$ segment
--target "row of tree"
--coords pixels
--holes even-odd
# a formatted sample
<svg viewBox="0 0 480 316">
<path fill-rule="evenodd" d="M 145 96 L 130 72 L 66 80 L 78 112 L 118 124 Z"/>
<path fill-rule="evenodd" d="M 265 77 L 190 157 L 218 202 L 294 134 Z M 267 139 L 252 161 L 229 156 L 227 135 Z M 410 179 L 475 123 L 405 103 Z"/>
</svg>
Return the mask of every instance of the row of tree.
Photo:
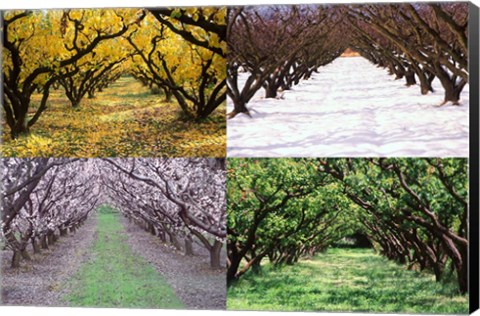
<svg viewBox="0 0 480 316">
<path fill-rule="evenodd" d="M 227 33 L 228 55 L 227 75 L 228 87 L 227 93 L 234 105 L 234 109 L 228 116 L 233 117 L 239 113 L 249 114 L 246 105 L 259 89 L 265 88 L 265 98 L 275 98 L 279 89 L 287 90 L 299 83 L 301 79 L 308 79 L 319 67 L 329 63 L 342 54 L 347 46 L 337 38 L 342 36 L 339 24 L 342 20 L 335 7 L 319 5 L 300 5 L 296 6 L 262 6 L 233 8 L 229 11 Z M 247 72 L 246 82 L 239 82 L 239 72 Z"/>
<path fill-rule="evenodd" d="M 122 75 L 129 73 L 165 89 L 175 97 L 181 108 L 189 118 L 206 118 L 225 100 L 226 92 L 225 69 L 225 56 L 226 8 L 213 8 L 171 9 L 107 9 L 89 10 L 85 9 L 36 11 L 23 10 L 2 12 L 3 65 L 2 69 L 4 96 L 3 107 L 12 138 L 27 133 L 46 109 L 51 87 L 61 85 L 72 106 L 78 106 L 84 96 L 94 97 L 95 91 L 99 91 Z M 32 95 L 38 91 L 42 95 L 40 105 L 32 105 Z"/>
<path fill-rule="evenodd" d="M 221 250 L 226 236 L 225 203 L 225 171 L 224 160 L 208 159 L 54 159 L 45 158 L 24 159 L 2 159 L 3 168 L 2 179 L 2 240 L 6 248 L 12 251 L 11 267 L 18 268 L 22 259 L 31 260 L 28 249 L 35 253 L 47 248 L 56 241 L 58 237 L 75 231 L 97 207 L 103 204 L 113 205 L 126 216 L 178 250 L 184 250 L 186 255 L 194 255 L 194 242 L 210 252 L 210 264 L 213 269 L 223 268 Z"/>
<path fill-rule="evenodd" d="M 78 160 L 60 159 L 12 159 L 2 159 L 2 210 L 1 215 L 2 239 L 4 246 L 12 251 L 11 268 L 19 268 L 21 259 L 30 261 L 31 257 L 26 249 L 30 244 L 33 253 L 37 253 L 47 248 L 57 241 L 58 237 L 66 235 L 69 231 L 73 233 L 79 228 L 98 204 L 99 186 L 95 185 L 93 169 Z"/>
<path fill-rule="evenodd" d="M 347 13 L 347 19 L 352 29 L 350 46 L 375 64 L 389 69 L 390 74 L 394 74 L 397 79 L 405 78 L 407 86 L 415 85 L 419 81 L 420 90 L 423 95 L 433 92 L 432 81 L 437 77 L 444 90 L 444 103 L 451 102 L 457 106 L 462 90 L 468 82 L 468 3 L 426 3 L 424 4 L 398 4 L 349 6 Z"/>
<path fill-rule="evenodd" d="M 107 190 L 110 200 L 110 204 L 114 205 L 128 217 L 141 225 L 152 234 L 159 237 L 162 241 L 170 244 L 179 251 L 184 251 L 186 255 L 194 255 L 193 242 L 197 243 L 208 251 L 210 255 L 210 265 L 213 270 L 223 268 L 221 252 L 226 236 L 225 164 L 223 159 L 108 159 L 104 161 L 111 166 L 105 166 L 105 172 L 109 172 L 112 176 L 102 178 L 102 184 Z"/>
<path fill-rule="evenodd" d="M 434 273 L 438 282 L 446 275 L 455 272 L 459 290 L 463 293 L 468 292 L 468 208 L 467 159 L 393 159 L 374 158 L 369 159 L 265 159 L 229 160 L 227 189 L 228 203 L 227 209 L 228 235 L 228 270 L 227 279 L 229 283 L 239 278 L 250 269 L 259 270 L 262 259 L 267 258 L 274 264 L 292 264 L 304 256 L 312 256 L 346 237 L 355 235 L 366 236 L 380 254 L 401 264 L 407 264 L 411 269 L 428 270 Z"/>
<path fill-rule="evenodd" d="M 405 77 L 407 85 L 411 86 L 419 82 L 421 93 L 426 94 L 433 91 L 432 82 L 437 77 L 444 90 L 444 103 L 450 102 L 458 104 L 462 90 L 468 82 L 468 49 L 467 45 L 468 11 L 468 3 L 419 4 L 318 5 L 273 6 L 265 7 L 261 6 L 232 8 L 229 13 L 227 30 L 228 58 L 227 78 L 228 84 L 228 95 L 234 105 L 234 110 L 230 114 L 230 118 L 239 113 L 248 113 L 247 104 L 257 91 L 264 88 L 266 98 L 276 98 L 278 90 L 289 90 L 302 79 L 307 79 L 322 66 L 331 62 L 349 48 L 357 52 L 378 66 L 385 67 L 399 79 Z M 245 81 L 239 81 L 239 75 L 242 71 L 247 73 Z"/>
</svg>

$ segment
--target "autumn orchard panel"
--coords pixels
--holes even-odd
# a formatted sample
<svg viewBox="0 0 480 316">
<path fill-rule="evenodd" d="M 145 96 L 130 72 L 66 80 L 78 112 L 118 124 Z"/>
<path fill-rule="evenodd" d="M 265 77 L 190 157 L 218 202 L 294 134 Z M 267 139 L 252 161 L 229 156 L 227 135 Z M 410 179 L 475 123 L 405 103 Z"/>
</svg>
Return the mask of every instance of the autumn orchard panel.
<svg viewBox="0 0 480 316">
<path fill-rule="evenodd" d="M 226 9 L 218 7 L 183 9 L 95 9 L 27 10 L 6 11 L 2 13 L 4 33 L 3 59 L 4 123 L 3 151 L 6 156 L 74 156 L 78 157 L 133 156 L 192 156 L 225 157 L 224 103 L 226 96 L 226 42 Z"/>
</svg>

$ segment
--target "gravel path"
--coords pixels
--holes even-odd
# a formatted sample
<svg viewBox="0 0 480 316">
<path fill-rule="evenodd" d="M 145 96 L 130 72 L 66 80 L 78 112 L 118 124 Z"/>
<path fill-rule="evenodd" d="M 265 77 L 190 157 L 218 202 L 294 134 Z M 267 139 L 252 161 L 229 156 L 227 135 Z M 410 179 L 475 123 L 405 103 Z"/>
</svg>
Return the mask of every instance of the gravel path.
<svg viewBox="0 0 480 316">
<path fill-rule="evenodd" d="M 226 269 L 216 270 L 211 270 L 209 266 L 209 257 L 208 253 L 204 248 L 195 245 L 194 250 L 195 256 L 186 256 L 181 253 L 162 243 L 159 238 L 148 233 L 135 224 L 131 223 L 126 219 L 122 217 L 122 222 L 125 228 L 128 243 L 135 254 L 141 256 L 147 261 L 154 266 L 159 273 L 163 276 L 172 287 L 177 295 L 189 309 L 226 309 Z"/>
<path fill-rule="evenodd" d="M 45 250 L 41 253 L 33 256 L 33 262 L 21 262 L 21 269 L 15 270 L 10 268 L 11 251 L 7 250 L 1 251 L 2 274 L 1 287 L 1 304 L 6 305 L 41 306 L 66 306 L 60 299 L 67 293 L 68 289 L 66 286 L 67 281 L 79 268 L 83 262 L 89 258 L 89 249 L 95 239 L 96 219 L 92 217 L 87 220 L 83 226 L 78 229 L 74 235 L 70 234 L 64 237 L 60 237 L 56 244 L 48 250 Z"/>
</svg>

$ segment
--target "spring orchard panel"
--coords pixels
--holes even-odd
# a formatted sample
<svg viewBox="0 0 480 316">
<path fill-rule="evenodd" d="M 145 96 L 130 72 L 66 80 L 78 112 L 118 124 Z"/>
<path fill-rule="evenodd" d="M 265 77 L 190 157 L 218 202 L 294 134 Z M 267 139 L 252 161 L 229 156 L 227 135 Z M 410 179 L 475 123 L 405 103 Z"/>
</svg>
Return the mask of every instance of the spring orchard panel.
<svg viewBox="0 0 480 316">
<path fill-rule="evenodd" d="M 172 159 L 112 159 L 2 158 L 2 181 L 3 185 L 2 198 L 2 303 L 8 305 L 168 308 L 213 309 L 225 309 L 225 240 L 226 236 L 225 191 L 225 159 L 182 158 Z"/>
</svg>

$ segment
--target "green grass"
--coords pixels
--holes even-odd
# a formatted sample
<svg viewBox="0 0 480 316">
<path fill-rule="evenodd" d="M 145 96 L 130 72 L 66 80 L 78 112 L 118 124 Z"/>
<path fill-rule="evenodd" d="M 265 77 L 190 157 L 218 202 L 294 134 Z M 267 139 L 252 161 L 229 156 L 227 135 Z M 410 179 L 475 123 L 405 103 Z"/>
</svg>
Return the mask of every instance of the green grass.
<svg viewBox="0 0 480 316">
<path fill-rule="evenodd" d="M 404 267 L 391 262 L 367 249 L 329 249 L 327 253 L 320 254 L 312 260 L 304 260 L 295 265 L 276 268 L 269 264 L 263 265 L 261 274 L 248 273 L 228 289 L 227 300 L 227 310 L 311 311 L 331 311 L 423 313 L 451 314 L 468 313 L 468 295 L 458 295 L 455 283 L 436 283 L 432 274 L 408 270 Z"/>
<path fill-rule="evenodd" d="M 78 273 L 71 281 L 70 287 L 74 290 L 63 299 L 72 306 L 97 307 L 165 308 L 184 308 L 184 306 L 164 279 L 155 269 L 141 258 L 134 256 L 126 242 L 122 226 L 119 221 L 118 214 L 114 213 L 103 207 L 104 209 L 99 211 L 97 238 L 92 249 L 93 253 L 92 259 L 84 264 Z"/>
</svg>

